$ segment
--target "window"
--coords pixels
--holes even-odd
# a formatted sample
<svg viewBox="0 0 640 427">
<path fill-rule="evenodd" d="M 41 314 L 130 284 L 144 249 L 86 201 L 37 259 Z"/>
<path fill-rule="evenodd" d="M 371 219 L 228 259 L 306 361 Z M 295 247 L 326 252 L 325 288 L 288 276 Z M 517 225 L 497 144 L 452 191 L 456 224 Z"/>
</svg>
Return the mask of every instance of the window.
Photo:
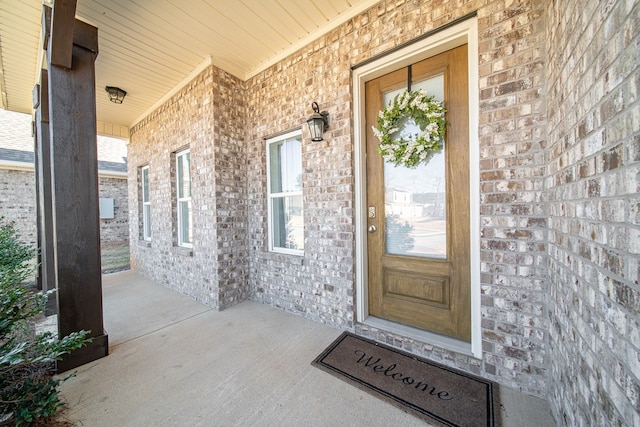
<svg viewBox="0 0 640 427">
<path fill-rule="evenodd" d="M 268 198 L 269 247 L 270 251 L 302 255 L 304 248 L 304 231 L 302 201 L 302 166 L 301 143 L 301 131 L 297 130 L 284 135 L 267 140 L 267 166 L 268 180 L 267 184 Z"/>
<path fill-rule="evenodd" d="M 143 240 L 151 241 L 151 232 L 150 195 L 149 172 L 149 166 L 145 166 L 141 168 L 142 196 L 142 234 Z"/>
<path fill-rule="evenodd" d="M 177 218 L 178 246 L 192 247 L 192 215 L 191 192 L 190 163 L 190 152 L 188 149 L 176 153 L 177 201 Z"/>
</svg>

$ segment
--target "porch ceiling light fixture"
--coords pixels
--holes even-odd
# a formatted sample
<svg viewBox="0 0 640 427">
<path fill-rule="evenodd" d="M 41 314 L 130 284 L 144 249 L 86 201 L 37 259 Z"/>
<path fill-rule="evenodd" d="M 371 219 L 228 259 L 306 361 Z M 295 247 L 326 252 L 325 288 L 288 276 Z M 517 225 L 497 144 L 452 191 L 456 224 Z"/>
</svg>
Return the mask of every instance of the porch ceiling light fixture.
<svg viewBox="0 0 640 427">
<path fill-rule="evenodd" d="M 317 102 L 312 102 L 312 108 L 314 112 L 307 120 L 309 127 L 310 132 L 312 141 L 322 141 L 324 132 L 329 126 L 329 117 L 328 112 L 324 111 L 320 112 Z"/>
<path fill-rule="evenodd" d="M 115 103 L 118 104 L 122 104 L 124 98 L 127 92 L 123 90 L 118 87 L 106 86 L 105 89 L 108 94 L 109 98 L 110 101 Z"/>
</svg>

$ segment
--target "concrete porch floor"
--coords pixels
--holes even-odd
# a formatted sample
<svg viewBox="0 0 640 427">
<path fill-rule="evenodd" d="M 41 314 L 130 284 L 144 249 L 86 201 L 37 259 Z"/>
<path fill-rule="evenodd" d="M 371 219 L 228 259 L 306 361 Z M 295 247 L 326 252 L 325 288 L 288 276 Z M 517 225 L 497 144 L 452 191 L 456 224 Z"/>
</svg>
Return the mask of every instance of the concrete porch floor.
<svg viewBox="0 0 640 427">
<path fill-rule="evenodd" d="M 62 385 L 61 394 L 69 407 L 65 414 L 68 420 L 80 426 L 333 426 L 426 426 L 424 422 L 310 365 L 311 361 L 342 332 L 301 318 L 259 303 L 248 301 L 220 312 L 211 309 L 143 277 L 131 270 L 103 276 L 105 327 L 109 335 L 110 356 L 77 368 L 77 375 Z M 555 426 L 547 402 L 501 387 L 503 426 Z"/>
</svg>

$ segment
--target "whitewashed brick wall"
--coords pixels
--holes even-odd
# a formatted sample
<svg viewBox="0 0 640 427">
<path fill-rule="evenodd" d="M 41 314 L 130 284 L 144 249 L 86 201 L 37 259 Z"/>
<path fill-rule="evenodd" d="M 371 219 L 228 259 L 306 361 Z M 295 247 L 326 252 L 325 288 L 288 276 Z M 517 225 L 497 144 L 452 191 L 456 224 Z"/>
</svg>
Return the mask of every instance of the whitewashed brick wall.
<svg viewBox="0 0 640 427">
<path fill-rule="evenodd" d="M 132 238 L 132 267 L 157 281 L 175 289 L 213 307 L 222 308 L 246 299 L 248 295 L 246 235 L 247 214 L 246 203 L 246 150 L 244 142 L 244 101 L 243 83 L 216 67 L 208 67 L 188 85 L 160 108 L 132 128 L 129 149 L 130 234 Z M 186 147 L 190 148 L 193 215 L 193 248 L 177 247 L 174 152 Z M 139 168 L 149 165 L 152 237 L 150 242 L 141 240 L 141 217 Z"/>
<path fill-rule="evenodd" d="M 640 82 L 640 3 L 633 1 L 588 2 L 571 0 L 547 5 L 549 41 L 548 90 L 549 144 L 548 148 L 549 274 L 550 303 L 551 401 L 560 422 L 570 425 L 640 426 L 640 256 L 640 108 L 638 97 Z"/>
<path fill-rule="evenodd" d="M 481 234 L 482 328 L 486 372 L 495 376 L 498 381 L 531 392 L 540 393 L 547 387 L 548 339 L 546 264 L 546 214 L 543 202 L 543 188 L 545 169 L 546 124 L 544 100 L 545 34 L 543 1 L 523 1 L 519 2 L 492 2 L 479 10 L 480 130 Z"/>
</svg>

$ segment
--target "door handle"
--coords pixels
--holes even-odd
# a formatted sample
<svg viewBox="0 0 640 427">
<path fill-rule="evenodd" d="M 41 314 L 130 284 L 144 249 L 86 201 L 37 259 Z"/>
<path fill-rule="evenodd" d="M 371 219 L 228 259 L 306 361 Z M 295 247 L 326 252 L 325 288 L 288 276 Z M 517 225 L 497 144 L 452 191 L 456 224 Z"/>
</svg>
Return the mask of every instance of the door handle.
<svg viewBox="0 0 640 427">
<path fill-rule="evenodd" d="M 375 232 L 376 230 L 376 229 L 375 225 L 371 225 L 368 227 L 368 231 L 371 233 Z"/>
</svg>

